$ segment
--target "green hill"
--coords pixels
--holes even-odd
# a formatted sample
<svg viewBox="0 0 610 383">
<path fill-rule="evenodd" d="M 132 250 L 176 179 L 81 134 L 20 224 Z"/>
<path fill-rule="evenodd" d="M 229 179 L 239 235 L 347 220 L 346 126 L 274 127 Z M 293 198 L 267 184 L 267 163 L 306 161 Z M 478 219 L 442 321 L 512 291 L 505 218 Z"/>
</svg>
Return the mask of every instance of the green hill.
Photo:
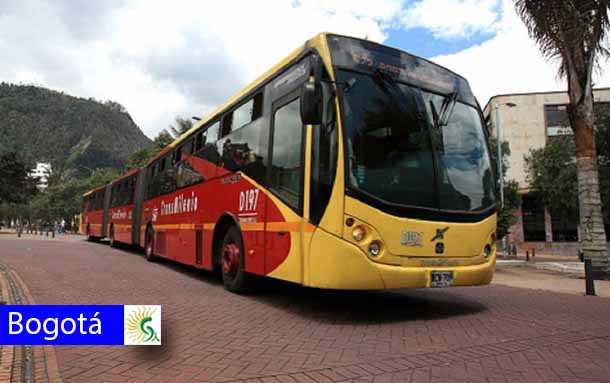
<svg viewBox="0 0 610 383">
<path fill-rule="evenodd" d="M 129 155 L 136 150 L 151 147 L 152 141 L 143 134 L 122 105 L 111 101 L 104 102 L 70 96 L 63 93 L 35 86 L 0 83 L 0 146 L 16 149 L 21 160 L 30 166 L 36 162 L 51 162 L 54 168 L 68 174 L 85 176 L 89 175 L 87 168 L 110 167 L 121 168 L 126 162 Z"/>
</svg>

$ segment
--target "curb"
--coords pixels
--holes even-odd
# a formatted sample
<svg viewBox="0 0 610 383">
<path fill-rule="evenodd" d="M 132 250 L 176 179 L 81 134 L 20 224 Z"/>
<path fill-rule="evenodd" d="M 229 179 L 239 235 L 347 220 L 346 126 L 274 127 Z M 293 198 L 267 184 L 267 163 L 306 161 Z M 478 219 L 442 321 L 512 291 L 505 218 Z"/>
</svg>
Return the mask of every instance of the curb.
<svg viewBox="0 0 610 383">
<path fill-rule="evenodd" d="M 578 262 L 554 262 L 550 261 L 536 262 L 528 262 L 524 260 L 496 260 L 496 268 L 527 267 L 539 270 L 551 271 L 563 274 L 568 274 L 573 275 L 584 276 L 584 263 Z"/>
</svg>

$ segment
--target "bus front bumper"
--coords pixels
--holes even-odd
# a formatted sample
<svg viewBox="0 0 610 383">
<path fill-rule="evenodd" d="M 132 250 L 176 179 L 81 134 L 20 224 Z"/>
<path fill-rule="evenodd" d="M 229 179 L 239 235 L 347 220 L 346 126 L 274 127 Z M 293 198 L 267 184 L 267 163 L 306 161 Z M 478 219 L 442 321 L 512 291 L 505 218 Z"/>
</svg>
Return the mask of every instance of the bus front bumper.
<svg viewBox="0 0 610 383">
<path fill-rule="evenodd" d="M 495 251 L 485 260 L 480 264 L 461 266 L 459 258 L 452 258 L 451 261 L 458 261 L 456 266 L 443 266 L 442 261 L 447 259 L 436 258 L 431 261 L 439 261 L 439 266 L 395 266 L 374 262 L 358 247 L 321 230 L 316 230 L 310 251 L 308 266 L 308 277 L 304 283 L 309 286 L 321 288 L 354 290 L 413 288 L 426 288 L 431 287 L 432 271 L 453 271 L 453 282 L 451 286 L 464 286 L 485 285 L 490 283 L 493 277 L 496 255 Z"/>
</svg>

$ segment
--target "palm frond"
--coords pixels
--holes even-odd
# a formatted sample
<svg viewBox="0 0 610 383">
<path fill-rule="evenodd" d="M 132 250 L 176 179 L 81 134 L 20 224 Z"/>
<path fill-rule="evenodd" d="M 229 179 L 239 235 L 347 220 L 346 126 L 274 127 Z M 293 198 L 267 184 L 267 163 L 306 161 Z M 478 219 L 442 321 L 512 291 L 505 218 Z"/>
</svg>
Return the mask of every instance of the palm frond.
<svg viewBox="0 0 610 383">
<path fill-rule="evenodd" d="M 610 52 L 608 48 L 608 35 L 610 24 L 608 16 L 610 5 L 610 0 L 516 0 L 515 4 L 517 12 L 527 27 L 529 34 L 538 44 L 543 55 L 548 59 L 556 59 L 560 62 L 559 73 L 561 77 L 569 73 L 574 73 L 582 80 L 591 72 L 591 68 L 597 63 L 600 57 L 610 57 Z"/>
</svg>

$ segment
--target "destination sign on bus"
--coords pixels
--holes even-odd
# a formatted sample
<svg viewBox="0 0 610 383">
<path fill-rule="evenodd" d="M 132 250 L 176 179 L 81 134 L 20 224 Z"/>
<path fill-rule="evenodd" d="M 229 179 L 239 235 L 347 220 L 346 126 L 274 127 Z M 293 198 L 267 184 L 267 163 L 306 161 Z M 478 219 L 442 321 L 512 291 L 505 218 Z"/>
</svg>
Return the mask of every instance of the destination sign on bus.
<svg viewBox="0 0 610 383">
<path fill-rule="evenodd" d="M 424 59 L 368 41 L 333 35 L 329 37 L 329 44 L 333 58 L 334 65 L 340 67 L 373 73 L 378 70 L 388 74 L 404 82 L 440 93 L 445 94 L 457 91 L 459 100 L 474 105 L 476 101 L 469 89 L 466 80 L 446 69 Z"/>
</svg>

